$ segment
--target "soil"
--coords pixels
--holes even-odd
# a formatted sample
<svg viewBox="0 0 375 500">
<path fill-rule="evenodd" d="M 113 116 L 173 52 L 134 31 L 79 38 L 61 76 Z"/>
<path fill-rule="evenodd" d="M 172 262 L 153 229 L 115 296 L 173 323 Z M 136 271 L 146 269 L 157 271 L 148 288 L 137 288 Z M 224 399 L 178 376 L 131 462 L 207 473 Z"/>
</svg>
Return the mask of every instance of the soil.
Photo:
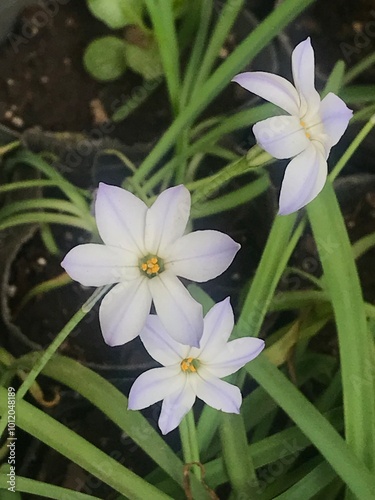
<svg viewBox="0 0 375 500">
<path fill-rule="evenodd" d="M 48 16 L 48 22 L 39 28 L 34 25 L 40 17 L 41 6 L 29 7 L 23 11 L 6 43 L 0 49 L 0 120 L 6 125 L 21 132 L 37 125 L 48 131 L 88 132 L 108 119 L 108 114 L 112 114 L 127 98 L 141 86 L 142 82 L 140 77 L 129 71 L 118 81 L 111 83 L 101 83 L 94 80 L 86 73 L 82 63 L 83 54 L 87 45 L 95 38 L 110 33 L 105 25 L 92 17 L 83 0 L 79 0 L 60 5 L 57 15 Z M 125 143 L 147 142 L 155 137 L 155 131 L 165 127 L 170 114 L 160 102 L 166 103 L 163 90 L 159 93 L 160 99 L 139 108 L 132 118 L 132 126 L 121 124 L 113 135 L 120 135 Z M 150 136 L 144 126 L 144 119 L 146 108 L 150 128 Z"/>
</svg>

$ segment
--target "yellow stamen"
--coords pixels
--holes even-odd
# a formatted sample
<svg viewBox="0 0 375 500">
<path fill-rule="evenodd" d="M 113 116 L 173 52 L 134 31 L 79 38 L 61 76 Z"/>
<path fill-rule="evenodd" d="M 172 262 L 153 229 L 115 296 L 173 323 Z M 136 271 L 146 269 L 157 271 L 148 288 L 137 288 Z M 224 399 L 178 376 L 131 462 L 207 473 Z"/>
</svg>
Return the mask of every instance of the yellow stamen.
<svg viewBox="0 0 375 500">
<path fill-rule="evenodd" d="M 158 273 L 160 269 L 160 266 L 157 264 L 153 265 L 148 264 L 147 274 L 149 274 L 149 275 Z M 144 270 L 146 270 L 145 268 Z"/>
<path fill-rule="evenodd" d="M 188 357 L 190 358 L 185 358 L 181 363 L 180 365 L 183 372 L 190 372 L 192 373 L 197 372 L 196 366 L 194 366 L 194 362 L 196 362 L 198 361 L 194 359 L 196 358 Z"/>
<path fill-rule="evenodd" d="M 300 120 L 301 127 L 302 126 L 305 130 L 305 135 L 309 140 L 311 136 L 311 135 L 306 129 L 306 123 L 302 120 Z"/>
<path fill-rule="evenodd" d="M 149 256 L 142 259 L 144 260 L 140 262 L 140 269 L 147 274 L 150 278 L 162 271 L 164 270 L 163 265 L 163 261 L 157 257 L 155 256 Z"/>
</svg>

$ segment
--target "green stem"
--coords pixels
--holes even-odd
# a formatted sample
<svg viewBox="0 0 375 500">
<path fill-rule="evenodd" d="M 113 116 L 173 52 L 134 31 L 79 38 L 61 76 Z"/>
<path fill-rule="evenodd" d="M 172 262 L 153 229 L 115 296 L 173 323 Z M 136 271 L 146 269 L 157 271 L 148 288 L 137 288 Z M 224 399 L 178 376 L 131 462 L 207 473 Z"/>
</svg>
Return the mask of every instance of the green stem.
<svg viewBox="0 0 375 500">
<path fill-rule="evenodd" d="M 199 450 L 196 428 L 193 410 L 191 409 L 187 414 L 182 421 L 179 426 L 180 437 L 181 441 L 184 460 L 185 464 L 200 463 Z M 195 465 L 193 468 L 193 472 L 198 479 L 201 480 L 201 471 L 200 467 Z"/>
<path fill-rule="evenodd" d="M 181 109 L 185 108 L 190 99 L 191 92 L 193 87 L 197 72 L 197 68 L 198 68 L 204 52 L 213 9 L 213 0 L 201 0 L 198 29 L 197 30 L 194 43 L 183 80 L 180 97 Z"/>
<path fill-rule="evenodd" d="M 270 158 L 269 154 L 264 152 L 257 154 L 259 148 L 255 147 L 248 151 L 247 155 L 231 163 L 223 168 L 215 174 L 207 178 L 196 181 L 187 185 L 188 189 L 194 189 L 194 193 L 192 197 L 192 206 L 203 202 L 206 200 L 231 180 L 237 177 L 248 173 L 253 170 L 266 165 Z"/>
<path fill-rule="evenodd" d="M 228 210 L 230 210 L 240 205 L 247 203 L 266 191 L 270 186 L 270 181 L 267 175 L 264 175 L 259 178 L 239 189 L 215 199 L 212 200 L 205 203 L 192 206 L 191 217 L 197 219 L 195 218 L 205 217 L 209 215 L 216 214 Z"/>
<path fill-rule="evenodd" d="M 367 57 L 363 58 L 360 62 L 355 65 L 347 72 L 345 77 L 344 80 L 345 85 L 346 85 L 356 78 L 358 76 L 364 71 L 371 66 L 375 64 L 375 53 L 371 52 Z"/>
<path fill-rule="evenodd" d="M 56 337 L 46 350 L 42 356 L 30 371 L 27 377 L 17 391 L 17 399 L 22 399 L 37 377 L 51 358 L 68 336 L 79 323 L 90 311 L 94 306 L 109 289 L 113 285 L 107 285 L 96 290 L 86 302 L 82 306 L 79 310 L 68 322 Z"/>
<path fill-rule="evenodd" d="M 360 131 L 346 150 L 331 172 L 329 178 L 333 181 L 339 174 L 349 160 L 355 152 L 362 142 L 372 129 L 375 124 L 375 115 L 373 115 Z"/>
<path fill-rule="evenodd" d="M 209 41 L 208 46 L 204 52 L 204 56 L 203 59 L 198 67 L 199 69 L 197 76 L 194 82 L 191 99 L 194 100 L 197 96 L 202 86 L 206 81 L 214 65 L 234 23 L 241 9 L 243 8 L 244 0 L 238 0 L 235 2 L 232 1 L 226 2 L 222 10 L 219 15 L 217 23 Z"/>
<path fill-rule="evenodd" d="M 34 187 L 59 186 L 57 185 L 59 184 L 55 181 L 48 180 L 44 180 L 40 179 L 42 180 L 36 180 L 22 181 L 14 182 L 0 186 L 0 193 L 7 192 L 14 190 L 23 189 L 28 189 Z"/>
<path fill-rule="evenodd" d="M 258 336 L 262 323 L 271 303 L 274 292 L 294 248 L 303 230 L 303 225 L 301 222 L 296 231 L 292 240 L 291 238 L 293 227 L 297 218 L 296 214 L 276 218 L 273 225 L 265 248 L 262 255 L 262 258 L 244 303 L 241 315 L 235 328 L 234 337 L 250 336 Z"/>
<path fill-rule="evenodd" d="M 206 151 L 208 147 L 216 143 L 224 135 L 240 129 L 247 128 L 258 121 L 268 118 L 274 114 L 277 108 L 270 104 L 265 104 L 252 109 L 239 112 L 227 117 L 215 117 L 219 124 L 209 131 L 204 133 L 202 137 L 192 144 L 179 155 L 174 157 L 169 161 L 146 181 L 144 185 L 145 192 L 148 192 L 164 179 L 167 174 L 178 166 L 181 161 L 193 156 L 198 153 L 200 154 Z M 196 128 L 200 127 L 199 123 Z M 195 130 L 193 132 L 195 136 Z"/>
</svg>

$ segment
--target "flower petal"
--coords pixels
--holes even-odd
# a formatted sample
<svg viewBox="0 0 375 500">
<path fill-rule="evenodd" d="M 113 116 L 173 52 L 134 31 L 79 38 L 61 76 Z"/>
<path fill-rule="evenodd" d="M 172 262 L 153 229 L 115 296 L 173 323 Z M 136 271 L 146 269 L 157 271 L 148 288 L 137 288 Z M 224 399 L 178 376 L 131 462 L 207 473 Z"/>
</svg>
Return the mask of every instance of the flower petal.
<svg viewBox="0 0 375 500">
<path fill-rule="evenodd" d="M 206 363 L 211 362 L 214 357 L 224 349 L 234 326 L 234 317 L 229 296 L 226 299 L 214 305 L 206 315 L 204 319 L 204 323 L 203 334 L 200 343 L 200 349 L 192 348 L 188 355 L 194 357 L 199 357 L 199 359 Z"/>
<path fill-rule="evenodd" d="M 276 158 L 281 159 L 286 158 L 290 158 L 300 153 L 309 146 L 310 142 L 303 127 L 300 122 L 299 118 L 292 116 L 287 116 L 276 116 L 260 121 L 253 126 L 253 131 L 258 143 L 263 149 Z"/>
<path fill-rule="evenodd" d="M 146 323 L 140 335 L 141 340 L 149 354 L 158 362 L 164 366 L 168 366 L 172 364 L 179 363 L 188 356 L 189 347 L 176 342 L 166 331 L 160 319 L 157 315 L 149 315 L 146 321 Z"/>
<path fill-rule="evenodd" d="M 144 325 L 151 306 L 151 295 L 148 287 L 147 278 L 141 278 L 128 282 L 121 283 L 115 286 L 104 298 L 100 306 L 99 312 L 99 316 L 102 333 L 105 341 L 108 345 L 113 346 L 121 345 L 130 341 L 136 337 L 141 331 Z"/>
<path fill-rule="evenodd" d="M 196 396 L 205 402 L 205 403 L 214 408 L 229 413 L 239 413 L 242 400 L 242 396 L 238 387 L 221 380 L 219 378 L 215 377 L 206 369 L 202 366 L 199 367 L 199 376 L 196 385 Z"/>
<path fill-rule="evenodd" d="M 184 417 L 192 407 L 196 398 L 196 394 L 188 380 L 191 376 L 186 376 L 185 385 L 182 390 L 176 391 L 165 398 L 164 398 L 158 423 L 160 429 L 163 435 L 164 435 L 176 428 L 180 423 Z"/>
<path fill-rule="evenodd" d="M 256 338 L 247 337 L 234 340 L 228 343 L 221 353 L 216 356 L 214 360 L 207 365 L 207 369 L 216 377 L 221 378 L 236 372 L 247 363 L 257 357 L 264 348 L 265 344 L 263 340 Z"/>
<path fill-rule="evenodd" d="M 140 272 L 138 266 L 138 260 L 135 254 L 120 248 L 107 246 L 99 244 L 86 244 L 82 245 L 78 245 L 68 252 L 61 264 L 71 278 L 85 286 L 100 286 L 118 282 L 124 280 L 132 280 L 140 276 Z"/>
<path fill-rule="evenodd" d="M 299 104 L 300 100 L 296 88 L 287 80 L 280 76 L 265 72 L 247 72 L 236 75 L 232 80 L 240 85 L 247 90 L 274 104 L 289 113 L 289 114 L 299 116 Z"/>
<path fill-rule="evenodd" d="M 314 53 L 309 36 L 306 40 L 298 44 L 293 51 L 292 56 L 292 68 L 294 83 L 297 90 L 300 96 L 301 101 L 300 108 L 300 115 L 301 119 L 307 112 L 309 115 L 315 113 L 319 107 L 320 103 L 320 97 L 315 88 L 315 68 Z"/>
<path fill-rule="evenodd" d="M 162 192 L 147 212 L 146 220 L 145 241 L 146 248 L 149 253 L 158 255 L 160 257 L 164 258 L 170 244 L 183 235 L 189 218 L 191 200 L 189 191 L 182 185 L 170 188 Z"/>
<path fill-rule="evenodd" d="M 145 254 L 144 243 L 144 236 L 147 207 L 145 203 L 131 193 L 118 187 L 100 183 L 95 204 L 95 217 L 100 236 L 107 245 L 115 246 L 127 249 L 135 252 L 140 256 Z"/>
<path fill-rule="evenodd" d="M 324 127 L 324 131 L 327 135 L 328 148 L 330 148 L 338 142 L 344 133 L 353 114 L 353 113 L 339 97 L 332 93 L 330 93 L 325 96 L 321 102 L 320 113 L 322 122 Z"/>
<path fill-rule="evenodd" d="M 320 150 L 313 140 L 311 144 L 307 149 L 291 160 L 286 169 L 284 178 L 282 184 L 279 202 L 279 215 L 286 215 L 296 211 L 303 207 L 315 198 L 323 188 L 327 177 L 327 163 L 322 152 Z"/>
<path fill-rule="evenodd" d="M 173 244 L 168 257 L 165 262 L 168 269 L 178 276 L 198 282 L 204 282 L 214 278 L 221 274 L 229 267 L 240 247 L 240 245 L 227 235 L 218 231 L 208 230 L 196 231 L 181 237 Z"/>
<path fill-rule="evenodd" d="M 185 378 L 182 373 L 179 366 L 171 366 L 169 367 L 155 368 L 142 373 L 135 381 L 130 390 L 128 401 L 128 410 L 137 410 L 149 407 L 151 405 L 163 399 L 173 392 L 181 391 L 185 383 Z"/>
<path fill-rule="evenodd" d="M 186 289 L 174 274 L 168 271 L 165 271 L 158 276 L 150 279 L 149 285 L 156 311 L 168 333 L 178 342 L 192 346 L 198 346 L 203 330 L 203 319 L 202 306 L 194 300 Z"/>
</svg>

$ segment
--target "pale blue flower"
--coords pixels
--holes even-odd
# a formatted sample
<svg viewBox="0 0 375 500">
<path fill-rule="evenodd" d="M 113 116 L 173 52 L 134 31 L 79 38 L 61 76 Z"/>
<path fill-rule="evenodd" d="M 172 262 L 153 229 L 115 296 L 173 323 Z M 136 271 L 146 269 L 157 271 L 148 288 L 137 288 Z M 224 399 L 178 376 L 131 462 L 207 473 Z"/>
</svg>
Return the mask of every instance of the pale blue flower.
<svg viewBox="0 0 375 500">
<path fill-rule="evenodd" d="M 141 200 L 127 190 L 101 183 L 98 190 L 95 207 L 95 217 L 99 232 L 104 244 L 86 244 L 75 247 L 66 256 L 61 265 L 72 278 L 86 286 L 99 286 L 118 283 L 105 297 L 100 305 L 99 316 L 103 336 L 107 344 L 114 346 L 123 344 L 135 338 L 143 328 L 153 302 L 157 313 L 167 331 L 178 341 L 185 344 L 198 346 L 202 334 L 203 322 L 201 305 L 192 298 L 177 276 L 198 282 L 204 282 L 220 275 L 231 263 L 240 246 L 227 235 L 217 231 L 197 231 L 184 235 L 190 212 L 190 192 L 182 185 L 168 189 L 161 193 L 150 208 Z"/>
<path fill-rule="evenodd" d="M 314 53 L 309 37 L 297 45 L 292 54 L 292 72 L 295 86 L 280 76 L 264 72 L 248 72 L 237 75 L 233 80 L 243 87 L 285 110 L 289 114 L 266 119 L 254 125 L 253 131 L 259 145 L 277 159 L 292 158 L 286 169 L 279 200 L 279 214 L 284 215 L 297 211 L 315 198 L 323 188 L 327 177 L 327 159 L 331 149 L 339 140 L 347 128 L 352 112 L 339 97 L 332 93 L 321 99 L 314 85 Z"/>
<path fill-rule="evenodd" d="M 164 367 L 147 370 L 136 379 L 129 394 L 128 409 L 137 410 L 145 408 L 163 399 L 160 417 L 158 423 L 162 433 L 166 434 L 178 426 L 184 416 L 192 407 L 197 397 L 213 408 L 230 413 L 239 413 L 242 400 L 241 392 L 238 387 L 220 379 L 234 373 L 261 353 L 265 345 L 262 339 L 247 337 L 227 342 L 234 326 L 233 312 L 228 298 L 213 307 L 204 318 L 204 327 L 199 349 L 176 343 L 165 330 L 159 318 L 154 315 L 149 316 L 140 337 L 149 354 Z"/>
</svg>

